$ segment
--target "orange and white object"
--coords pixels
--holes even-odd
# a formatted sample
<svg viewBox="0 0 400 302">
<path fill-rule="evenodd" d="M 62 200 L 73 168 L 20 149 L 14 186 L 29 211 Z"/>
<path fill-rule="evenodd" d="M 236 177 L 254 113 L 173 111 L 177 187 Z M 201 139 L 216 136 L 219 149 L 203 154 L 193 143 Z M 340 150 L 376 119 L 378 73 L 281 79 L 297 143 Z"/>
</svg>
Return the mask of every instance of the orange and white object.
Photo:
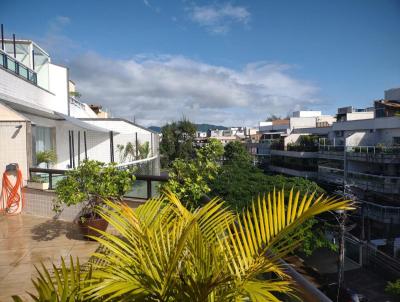
<svg viewBox="0 0 400 302">
<path fill-rule="evenodd" d="M 21 213 L 22 209 L 24 205 L 23 182 L 23 178 L 21 170 L 19 168 L 18 164 L 11 164 L 7 166 L 6 170 L 3 174 L 2 183 L 2 187 L 0 199 L 0 211 L 7 215 L 15 215 Z"/>
</svg>

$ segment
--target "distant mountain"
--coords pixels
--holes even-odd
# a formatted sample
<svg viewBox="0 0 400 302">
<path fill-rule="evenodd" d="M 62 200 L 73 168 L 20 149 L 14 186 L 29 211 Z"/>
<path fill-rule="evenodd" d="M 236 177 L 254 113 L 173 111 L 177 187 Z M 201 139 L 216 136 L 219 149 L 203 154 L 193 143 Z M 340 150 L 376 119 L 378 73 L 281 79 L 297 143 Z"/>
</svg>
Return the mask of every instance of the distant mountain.
<svg viewBox="0 0 400 302">
<path fill-rule="evenodd" d="M 219 125 L 207 124 L 195 124 L 197 128 L 197 131 L 205 132 L 209 129 L 214 129 L 223 130 L 227 129 L 227 127 Z M 155 126 L 151 126 L 147 128 L 149 129 L 156 132 L 160 133 L 161 131 L 161 127 Z"/>
<path fill-rule="evenodd" d="M 196 124 L 197 128 L 197 131 L 205 132 L 210 129 L 214 129 L 223 130 L 229 129 L 227 127 L 219 125 L 207 124 Z"/>
</svg>

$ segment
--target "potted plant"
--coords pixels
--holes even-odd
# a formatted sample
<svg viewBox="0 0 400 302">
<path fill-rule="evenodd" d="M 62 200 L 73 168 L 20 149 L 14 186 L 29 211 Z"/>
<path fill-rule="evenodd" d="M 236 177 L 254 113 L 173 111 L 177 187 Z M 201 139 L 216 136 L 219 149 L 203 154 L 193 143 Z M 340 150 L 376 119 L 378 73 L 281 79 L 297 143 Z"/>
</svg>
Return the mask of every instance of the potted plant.
<svg viewBox="0 0 400 302">
<path fill-rule="evenodd" d="M 46 164 L 46 168 L 49 168 L 50 164 L 53 164 L 57 162 L 57 156 L 55 151 L 51 149 L 50 150 L 46 150 L 37 152 L 36 155 L 36 159 L 37 165 L 41 165 L 39 164 L 44 163 Z"/>
<path fill-rule="evenodd" d="M 44 179 L 38 176 L 33 176 L 28 180 L 27 185 L 28 189 L 29 188 L 41 190 L 48 190 L 49 186 L 49 183 Z"/>
<path fill-rule="evenodd" d="M 105 199 L 112 200 L 121 200 L 124 195 L 131 189 L 135 178 L 131 170 L 119 170 L 114 163 L 107 165 L 101 162 L 92 160 L 85 160 L 78 168 L 67 171 L 66 177 L 61 180 L 57 183 L 56 193 L 57 197 L 54 201 L 53 206 L 53 210 L 57 213 L 62 211 L 63 205 L 67 206 L 83 204 L 83 208 L 77 221 L 84 235 L 99 235 L 93 228 L 105 231 L 109 224 L 97 214 L 95 210 L 98 207 L 103 207 Z"/>
</svg>

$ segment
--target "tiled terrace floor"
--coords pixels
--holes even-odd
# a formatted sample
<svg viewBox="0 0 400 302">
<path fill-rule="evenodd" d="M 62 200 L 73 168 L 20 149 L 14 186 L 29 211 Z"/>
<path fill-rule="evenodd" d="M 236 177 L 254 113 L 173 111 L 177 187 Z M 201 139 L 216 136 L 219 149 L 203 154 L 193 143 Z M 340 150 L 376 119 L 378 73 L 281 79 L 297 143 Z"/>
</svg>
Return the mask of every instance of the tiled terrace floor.
<svg viewBox="0 0 400 302">
<path fill-rule="evenodd" d="M 76 225 L 71 223 L 33 216 L 24 215 L 14 216 L 0 216 L 0 302 L 12 301 L 11 295 L 18 294 L 27 298 L 26 291 L 32 291 L 31 277 L 36 275 L 34 265 L 39 266 L 42 261 L 46 266 L 50 266 L 52 262 L 59 263 L 61 256 L 68 257 L 72 255 L 75 259 L 78 255 L 81 263 L 83 263 L 87 261 L 98 245 L 97 243 L 84 240 Z"/>
</svg>

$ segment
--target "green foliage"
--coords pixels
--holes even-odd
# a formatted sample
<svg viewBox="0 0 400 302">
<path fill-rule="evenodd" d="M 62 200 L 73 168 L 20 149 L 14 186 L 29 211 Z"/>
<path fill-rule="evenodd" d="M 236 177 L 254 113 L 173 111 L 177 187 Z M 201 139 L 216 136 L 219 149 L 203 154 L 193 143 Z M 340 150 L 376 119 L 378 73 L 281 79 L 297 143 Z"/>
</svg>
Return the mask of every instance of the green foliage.
<svg viewBox="0 0 400 302">
<path fill-rule="evenodd" d="M 70 265 L 67 267 L 63 258 L 61 258 L 61 267 L 57 268 L 53 263 L 53 267 L 52 274 L 42 263 L 42 269 L 40 270 L 36 268 L 39 276 L 36 280 L 32 280 L 37 294 L 28 293 L 35 302 L 74 302 L 87 301 L 89 300 L 82 295 L 81 291 L 84 287 L 90 285 L 88 281 L 91 277 L 91 270 L 82 273 L 78 258 L 75 265 L 73 261 L 72 256 L 70 256 Z M 24 301 L 18 296 L 12 296 L 14 302 L 19 302 Z"/>
<path fill-rule="evenodd" d="M 249 165 L 251 162 L 251 157 L 249 153 L 241 142 L 237 141 L 232 141 L 234 142 L 230 142 L 224 147 L 225 151 L 224 156 L 226 164 L 240 164 Z"/>
<path fill-rule="evenodd" d="M 127 158 L 129 162 L 134 160 L 136 155 L 136 151 L 135 147 L 132 142 L 128 142 L 125 147 L 124 152 L 124 162 Z"/>
<path fill-rule="evenodd" d="M 196 158 L 189 160 L 175 159 L 173 162 L 169 172 L 169 180 L 163 187 L 174 193 L 189 207 L 198 207 L 201 203 L 202 199 L 210 192 L 209 183 L 214 180 L 217 175 L 219 168 L 218 162 L 221 158 L 223 154 L 223 146 L 217 139 L 210 139 L 206 145 L 199 149 L 195 150 Z"/>
<path fill-rule="evenodd" d="M 102 232 L 102 237 L 92 237 L 99 242 L 104 253 L 96 253 L 92 276 L 93 284 L 83 289 L 83 293 L 91 298 L 103 301 L 108 298 L 118 301 L 196 301 L 223 302 L 246 301 L 260 302 L 269 301 L 280 301 L 283 295 L 293 295 L 295 285 L 278 261 L 299 245 L 302 238 L 296 231 L 304 222 L 320 213 L 340 209 L 349 209 L 348 202 L 329 198 L 320 198 L 314 199 L 308 194 L 305 199 L 299 199 L 299 194 L 287 192 L 292 197 L 283 201 L 284 191 L 269 194 L 268 198 L 260 198 L 251 204 L 249 210 L 239 215 L 232 212 L 217 198 L 212 200 L 196 211 L 188 211 L 176 196 L 168 191 L 165 196 L 150 200 L 135 210 L 121 203 L 107 202 L 107 206 L 99 210 L 99 214 L 115 229 L 113 233 Z"/>
<path fill-rule="evenodd" d="M 126 159 L 124 155 L 125 146 L 122 144 L 117 144 L 117 150 L 119 157 L 119 163 L 121 163 L 125 162 L 125 158 Z"/>
<path fill-rule="evenodd" d="M 47 165 L 56 163 L 57 161 L 57 155 L 55 151 L 51 149 L 49 150 L 48 150 L 36 152 L 36 160 L 37 164 L 44 163 L 48 164 Z"/>
<path fill-rule="evenodd" d="M 400 297 L 400 279 L 398 279 L 393 282 L 388 282 L 386 288 L 385 287 L 385 292 L 395 295 Z"/>
<path fill-rule="evenodd" d="M 220 196 L 226 203 L 232 209 L 239 213 L 248 207 L 252 200 L 258 196 L 274 190 L 274 188 L 281 189 L 293 189 L 304 193 L 309 192 L 316 192 L 321 195 L 325 191 L 314 182 L 300 177 L 286 177 L 282 175 L 267 175 L 261 170 L 251 164 L 251 158 L 243 145 L 238 142 L 233 142 L 225 145 L 225 163 L 220 169 L 217 177 L 210 182 L 209 186 L 211 190 L 210 196 Z M 324 226 L 319 223 L 314 218 L 305 223 L 305 228 L 297 231 L 302 233 L 304 240 L 300 250 L 309 256 L 315 248 L 321 247 L 336 248 L 333 244 L 324 237 Z M 285 198 L 290 197 L 286 195 Z"/>
<path fill-rule="evenodd" d="M 76 91 L 70 91 L 69 94 L 71 97 L 81 98 L 82 96 L 82 94 L 80 92 Z"/>
<path fill-rule="evenodd" d="M 87 207 L 89 211 L 93 211 L 93 209 L 103 198 L 112 198 L 121 199 L 126 192 L 131 189 L 135 178 L 130 170 L 121 170 L 116 168 L 115 164 L 106 165 L 102 162 L 91 160 L 85 160 L 77 169 L 67 171 L 66 177 L 59 181 L 57 185 L 56 192 L 57 197 L 54 202 L 53 209 L 57 212 L 61 211 L 62 204 L 69 206 L 78 204 L 83 202 L 87 202 Z"/>
<path fill-rule="evenodd" d="M 163 167 L 167 167 L 171 166 L 173 161 L 178 158 L 184 160 L 189 160 L 195 155 L 194 142 L 196 131 L 196 126 L 188 120 L 184 119 L 180 121 L 171 123 L 163 126 L 161 130 L 162 134 L 162 138 L 160 143 L 161 163 Z"/>
<path fill-rule="evenodd" d="M 140 159 L 144 159 L 148 157 L 150 152 L 150 149 L 149 142 L 146 142 L 142 144 L 139 143 L 138 150 Z"/>
<path fill-rule="evenodd" d="M 46 183 L 45 179 L 41 178 L 43 177 L 37 176 L 32 176 L 29 180 L 29 182 L 42 183 Z"/>
</svg>

